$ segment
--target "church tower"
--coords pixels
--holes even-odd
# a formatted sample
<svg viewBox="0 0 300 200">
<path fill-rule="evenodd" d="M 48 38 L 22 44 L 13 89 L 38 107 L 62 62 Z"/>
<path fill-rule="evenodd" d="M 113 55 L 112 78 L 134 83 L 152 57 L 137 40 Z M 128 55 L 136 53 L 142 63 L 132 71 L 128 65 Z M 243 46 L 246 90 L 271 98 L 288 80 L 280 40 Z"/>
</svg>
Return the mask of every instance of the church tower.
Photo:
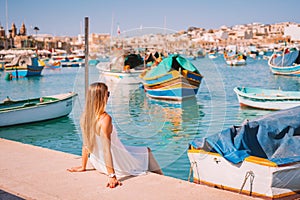
<svg viewBox="0 0 300 200">
<path fill-rule="evenodd" d="M 24 22 L 23 22 L 21 26 L 19 34 L 22 36 L 26 36 L 26 28 Z"/>
<path fill-rule="evenodd" d="M 0 38 L 4 38 L 5 36 L 5 30 L 0 24 Z"/>
<path fill-rule="evenodd" d="M 14 38 L 17 34 L 17 29 L 14 23 L 13 22 L 11 29 L 11 37 Z"/>
</svg>

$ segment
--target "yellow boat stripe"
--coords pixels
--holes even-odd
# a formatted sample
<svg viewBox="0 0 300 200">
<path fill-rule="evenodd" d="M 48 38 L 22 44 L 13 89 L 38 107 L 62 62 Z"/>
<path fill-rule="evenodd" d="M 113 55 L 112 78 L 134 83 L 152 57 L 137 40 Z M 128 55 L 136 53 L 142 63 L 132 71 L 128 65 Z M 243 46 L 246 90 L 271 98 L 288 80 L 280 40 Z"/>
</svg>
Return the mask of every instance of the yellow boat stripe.
<svg viewBox="0 0 300 200">
<path fill-rule="evenodd" d="M 266 166 L 273 167 L 277 167 L 279 166 L 275 163 L 266 159 L 257 157 L 255 156 L 250 156 L 246 158 L 245 157 L 245 161 L 261 165 Z M 215 156 L 222 157 L 220 154 L 212 152 L 208 152 L 201 149 L 190 149 L 189 148 L 188 153 L 198 153 L 211 155 Z"/>
</svg>

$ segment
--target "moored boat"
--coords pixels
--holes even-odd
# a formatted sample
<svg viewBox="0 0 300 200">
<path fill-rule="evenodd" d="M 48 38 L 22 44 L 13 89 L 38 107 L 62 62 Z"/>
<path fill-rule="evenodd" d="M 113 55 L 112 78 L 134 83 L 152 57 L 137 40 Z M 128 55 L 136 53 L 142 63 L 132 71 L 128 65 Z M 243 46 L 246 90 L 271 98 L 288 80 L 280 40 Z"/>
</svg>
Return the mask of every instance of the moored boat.
<svg viewBox="0 0 300 200">
<path fill-rule="evenodd" d="M 296 48 L 286 48 L 281 51 L 277 52 L 274 52 L 268 61 L 268 64 L 272 73 L 278 75 L 298 76 L 300 76 L 300 54 L 298 49 Z"/>
<path fill-rule="evenodd" d="M 234 66 L 241 66 L 246 64 L 246 57 L 244 55 L 240 54 L 233 55 L 229 56 L 225 53 L 224 52 L 224 57 L 227 65 Z"/>
<path fill-rule="evenodd" d="M 47 120 L 56 118 L 68 115 L 71 111 L 73 106 L 73 102 L 78 94 L 71 92 L 68 93 L 48 96 L 45 96 L 37 98 L 27 99 L 23 100 L 13 101 L 7 97 L 3 102 L 0 103 L 0 127 L 21 124 L 29 123 Z"/>
<path fill-rule="evenodd" d="M 100 75 L 106 82 L 126 84 L 138 84 L 142 82 L 141 78 L 139 76 L 144 70 L 145 67 L 143 59 L 140 55 L 136 54 L 122 54 L 114 57 L 111 62 L 99 63 L 97 66 L 98 70 L 99 68 Z"/>
<path fill-rule="evenodd" d="M 273 112 L 267 115 L 251 121 L 246 120 L 241 126 L 236 126 L 226 129 L 219 133 L 203 138 L 199 138 L 191 141 L 188 151 L 188 156 L 191 164 L 192 176 L 195 183 L 205 184 L 216 188 L 228 190 L 259 197 L 275 199 L 284 197 L 291 198 L 299 197 L 300 187 L 300 144 L 299 140 L 300 120 L 300 106 L 294 108 Z"/>
<path fill-rule="evenodd" d="M 12 63 L 6 63 L 4 67 L 7 74 L 9 74 L 9 79 L 17 78 L 21 78 L 31 76 L 40 76 L 43 69 L 44 69 L 45 63 L 41 61 L 36 57 L 32 57 L 28 55 L 27 56 L 21 55 L 16 57 L 10 62 Z"/>
<path fill-rule="evenodd" d="M 54 70 L 61 69 L 61 62 L 59 60 L 47 59 L 45 60 L 44 61 L 46 70 L 47 69 L 52 69 Z"/>
<path fill-rule="evenodd" d="M 201 81 L 203 77 L 198 70 L 190 61 L 183 57 L 179 55 L 174 55 L 163 59 L 158 65 L 147 72 L 142 76 L 143 81 L 143 85 L 147 95 L 152 98 L 160 99 L 175 100 L 182 100 L 186 98 L 193 97 L 197 94 Z"/>
<path fill-rule="evenodd" d="M 224 59 L 227 65 L 234 66 L 239 66 L 246 65 L 246 62 L 247 56 L 243 55 L 242 53 L 238 52 L 237 47 L 238 46 L 232 45 L 228 45 L 225 50 L 223 56 L 224 54 Z"/>
<path fill-rule="evenodd" d="M 213 50 L 211 50 L 210 52 L 209 50 L 208 57 L 209 59 L 213 59 L 217 58 L 217 52 Z"/>
<path fill-rule="evenodd" d="M 286 91 L 270 89 L 255 88 L 245 87 L 235 87 L 234 90 L 241 106 L 246 106 L 261 109 L 274 110 L 278 110 L 285 109 L 293 107 L 298 106 L 300 105 L 300 92 L 298 91 Z"/>
</svg>

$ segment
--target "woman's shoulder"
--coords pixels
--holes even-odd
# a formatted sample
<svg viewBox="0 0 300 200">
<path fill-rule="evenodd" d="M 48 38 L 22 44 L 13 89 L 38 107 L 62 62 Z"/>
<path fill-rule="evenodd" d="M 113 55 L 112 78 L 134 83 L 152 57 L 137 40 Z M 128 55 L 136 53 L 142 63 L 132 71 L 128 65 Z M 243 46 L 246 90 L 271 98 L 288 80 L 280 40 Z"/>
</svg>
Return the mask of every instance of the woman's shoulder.
<svg viewBox="0 0 300 200">
<path fill-rule="evenodd" d="M 100 117 L 100 122 L 102 125 L 106 124 L 110 124 L 112 121 L 112 119 L 110 115 L 109 114 L 105 112 L 106 113 L 103 113 Z"/>
<path fill-rule="evenodd" d="M 100 124 L 100 130 L 99 135 L 101 131 L 102 134 L 103 132 L 105 136 L 106 135 L 107 135 L 111 134 L 112 130 L 112 119 L 110 115 L 106 113 L 102 114 L 102 115 L 99 122 Z"/>
</svg>

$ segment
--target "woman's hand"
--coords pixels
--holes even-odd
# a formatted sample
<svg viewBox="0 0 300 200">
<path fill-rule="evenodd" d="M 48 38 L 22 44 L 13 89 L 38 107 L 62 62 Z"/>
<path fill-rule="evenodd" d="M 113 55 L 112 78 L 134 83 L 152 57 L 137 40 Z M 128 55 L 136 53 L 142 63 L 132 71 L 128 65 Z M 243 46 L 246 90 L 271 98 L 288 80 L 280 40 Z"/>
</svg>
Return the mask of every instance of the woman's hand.
<svg viewBox="0 0 300 200">
<path fill-rule="evenodd" d="M 78 167 L 74 167 L 67 169 L 69 172 L 83 172 L 87 170 L 85 168 L 81 166 L 76 166 Z"/>
<path fill-rule="evenodd" d="M 112 188 L 114 188 L 118 186 L 118 185 L 121 186 L 122 184 L 120 181 L 119 182 L 115 176 L 110 178 L 109 179 L 109 180 L 107 184 L 107 187 Z"/>
</svg>

